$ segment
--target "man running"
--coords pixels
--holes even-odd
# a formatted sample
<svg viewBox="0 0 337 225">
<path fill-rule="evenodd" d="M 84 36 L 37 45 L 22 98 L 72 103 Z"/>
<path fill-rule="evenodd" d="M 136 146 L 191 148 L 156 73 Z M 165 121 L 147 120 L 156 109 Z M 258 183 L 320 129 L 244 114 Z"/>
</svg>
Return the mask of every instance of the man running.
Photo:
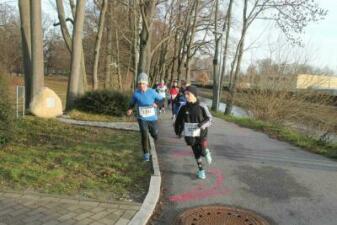
<svg viewBox="0 0 337 225">
<path fill-rule="evenodd" d="M 137 81 L 138 87 L 133 94 L 131 101 L 128 108 L 127 114 L 129 117 L 132 113 L 132 109 L 136 106 L 136 118 L 137 118 L 141 134 L 142 148 L 144 155 L 144 161 L 150 161 L 149 140 L 148 132 L 156 140 L 158 136 L 158 130 L 157 119 L 158 121 L 157 112 L 157 106 L 163 99 L 155 90 L 148 87 L 148 75 L 145 73 L 139 73 Z"/>
</svg>

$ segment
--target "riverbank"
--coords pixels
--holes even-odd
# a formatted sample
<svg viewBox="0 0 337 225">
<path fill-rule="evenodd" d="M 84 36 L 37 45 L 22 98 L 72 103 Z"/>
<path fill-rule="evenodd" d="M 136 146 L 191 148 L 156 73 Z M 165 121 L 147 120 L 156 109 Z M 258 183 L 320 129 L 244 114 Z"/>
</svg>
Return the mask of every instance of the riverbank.
<svg viewBox="0 0 337 225">
<path fill-rule="evenodd" d="M 332 107 L 321 106 L 321 108 L 316 104 L 304 104 L 301 101 L 289 100 L 289 104 L 287 98 L 281 99 L 273 98 L 271 99 L 267 96 L 261 97 L 247 96 L 243 96 L 243 94 L 238 94 L 234 102 L 237 106 L 233 106 L 232 114 L 237 117 L 241 117 L 246 118 L 254 116 L 254 118 L 263 121 L 274 124 L 281 124 L 294 130 L 305 136 L 307 136 L 320 141 L 327 142 L 337 143 L 337 110 L 330 108 Z M 210 90 L 200 88 L 200 94 L 203 98 L 203 101 L 210 107 L 212 103 L 211 99 L 212 95 Z M 219 106 L 219 111 L 224 112 L 226 104 L 221 102 Z M 225 92 L 222 97 L 221 101 L 225 102 Z"/>
</svg>

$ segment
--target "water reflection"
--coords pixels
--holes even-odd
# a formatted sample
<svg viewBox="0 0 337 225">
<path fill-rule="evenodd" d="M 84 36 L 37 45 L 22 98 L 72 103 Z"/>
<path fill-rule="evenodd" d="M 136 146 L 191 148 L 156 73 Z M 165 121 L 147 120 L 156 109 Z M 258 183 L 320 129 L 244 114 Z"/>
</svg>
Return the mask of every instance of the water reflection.
<svg viewBox="0 0 337 225">
<path fill-rule="evenodd" d="M 247 111 L 239 107 L 235 106 L 233 106 L 231 114 L 234 116 L 239 117 L 249 117 Z M 212 103 L 212 100 L 207 98 L 199 97 L 201 102 L 205 103 L 208 107 L 211 107 Z M 220 103 L 219 106 L 219 111 L 224 112 L 226 107 L 226 104 L 224 103 Z"/>
</svg>

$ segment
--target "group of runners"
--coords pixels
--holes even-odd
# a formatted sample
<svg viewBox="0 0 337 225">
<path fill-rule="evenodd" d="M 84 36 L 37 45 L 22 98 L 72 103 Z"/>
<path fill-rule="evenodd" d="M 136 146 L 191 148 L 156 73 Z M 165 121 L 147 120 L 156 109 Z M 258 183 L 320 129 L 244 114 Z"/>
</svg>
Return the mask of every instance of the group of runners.
<svg viewBox="0 0 337 225">
<path fill-rule="evenodd" d="M 167 104 L 172 110 L 172 116 L 174 127 L 174 131 L 178 138 L 184 137 L 186 144 L 191 146 L 198 167 L 196 176 L 201 179 L 206 179 L 206 173 L 203 165 L 202 158 L 205 158 L 208 164 L 211 164 L 212 160 L 211 153 L 208 147 L 207 135 L 209 126 L 211 125 L 212 117 L 207 107 L 199 101 L 198 94 L 198 90 L 195 86 L 189 85 L 184 81 L 179 82 L 182 86 L 178 87 L 178 81 L 174 81 L 169 91 L 169 96 Z M 145 161 L 150 161 L 151 157 L 150 153 L 149 134 L 152 136 L 155 141 L 157 140 L 159 131 L 157 122 L 158 120 L 158 111 L 165 111 L 165 105 L 167 88 L 163 80 L 154 89 L 149 87 L 149 79 L 147 73 L 139 73 L 137 81 L 137 88 L 132 95 L 128 110 L 126 115 L 130 116 L 135 108 L 135 115 L 139 125 L 143 152 Z"/>
</svg>

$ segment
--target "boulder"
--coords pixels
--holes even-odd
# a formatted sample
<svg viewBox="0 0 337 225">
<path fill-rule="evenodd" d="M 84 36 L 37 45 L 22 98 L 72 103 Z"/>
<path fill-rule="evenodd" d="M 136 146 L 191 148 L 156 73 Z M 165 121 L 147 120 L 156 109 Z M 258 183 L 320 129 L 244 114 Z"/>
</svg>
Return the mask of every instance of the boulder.
<svg viewBox="0 0 337 225">
<path fill-rule="evenodd" d="M 34 96 L 33 100 L 30 105 L 30 109 L 31 113 L 38 117 L 47 118 L 53 118 L 62 115 L 63 113 L 62 103 L 61 100 L 56 93 L 52 90 L 46 87 L 43 88 L 43 89 Z"/>
</svg>

